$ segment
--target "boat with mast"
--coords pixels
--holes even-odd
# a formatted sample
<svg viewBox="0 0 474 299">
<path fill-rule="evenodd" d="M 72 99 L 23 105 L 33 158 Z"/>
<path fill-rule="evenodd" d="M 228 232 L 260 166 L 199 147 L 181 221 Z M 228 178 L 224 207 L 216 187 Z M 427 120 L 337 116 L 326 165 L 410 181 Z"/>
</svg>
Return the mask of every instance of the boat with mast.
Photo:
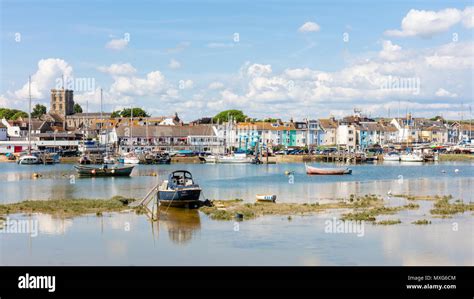
<svg viewBox="0 0 474 299">
<path fill-rule="evenodd" d="M 31 148 L 32 148 L 31 143 L 31 128 L 32 124 L 31 119 L 31 105 L 32 100 L 31 93 L 31 76 L 30 76 L 28 81 L 29 101 L 28 125 L 28 151 L 26 155 L 20 157 L 17 163 L 20 165 L 29 165 L 40 164 L 41 160 L 36 156 L 32 155 Z"/>
</svg>

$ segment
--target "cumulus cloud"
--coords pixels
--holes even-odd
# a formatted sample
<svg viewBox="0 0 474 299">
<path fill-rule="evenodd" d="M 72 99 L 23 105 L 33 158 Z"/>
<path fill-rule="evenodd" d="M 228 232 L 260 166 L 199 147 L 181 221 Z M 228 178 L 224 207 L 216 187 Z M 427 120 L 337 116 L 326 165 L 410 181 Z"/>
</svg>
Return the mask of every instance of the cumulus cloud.
<svg viewBox="0 0 474 299">
<path fill-rule="evenodd" d="M 379 57 L 386 60 L 392 61 L 397 60 L 403 57 L 402 50 L 402 49 L 399 45 L 393 44 L 390 40 L 386 40 L 382 42 L 383 48 L 379 53 Z"/>
<path fill-rule="evenodd" d="M 129 63 L 126 63 L 122 64 L 113 64 L 109 66 L 102 66 L 98 67 L 98 70 L 102 72 L 107 73 L 114 76 L 123 75 L 130 75 L 136 73 L 136 69 Z"/>
<path fill-rule="evenodd" d="M 181 63 L 178 61 L 174 59 L 171 59 L 168 65 L 169 68 L 172 69 L 179 69 L 181 67 Z"/>
<path fill-rule="evenodd" d="M 73 68 L 64 60 L 56 58 L 49 58 L 47 59 L 41 59 L 38 63 L 38 69 L 31 77 L 31 93 L 33 98 L 38 99 L 42 99 L 48 97 L 51 88 L 59 88 L 58 84 L 61 85 L 62 77 L 67 78 L 71 78 L 73 74 Z M 14 92 L 14 96 L 19 99 L 26 99 L 28 96 L 28 81 L 20 89 Z"/>
<path fill-rule="evenodd" d="M 438 97 L 453 98 L 457 97 L 457 94 L 453 93 L 450 92 L 442 88 L 440 88 L 436 91 L 435 95 Z"/>
<path fill-rule="evenodd" d="M 108 49 L 109 49 L 118 51 L 123 49 L 128 45 L 129 41 L 126 39 L 112 39 L 104 46 Z"/>
<path fill-rule="evenodd" d="M 473 7 L 466 7 L 464 11 L 453 8 L 449 8 L 438 11 L 432 11 L 411 9 L 406 16 L 402 19 L 401 30 L 396 29 L 384 31 L 387 36 L 402 37 L 411 37 L 416 36 L 425 37 L 429 37 L 439 33 L 445 32 L 453 26 L 461 21 L 468 28 L 472 28 L 473 22 Z"/>
<path fill-rule="evenodd" d="M 164 76 L 160 71 L 154 71 L 147 74 L 145 78 L 135 77 L 128 77 L 122 76 L 116 77 L 109 90 L 113 93 L 129 95 L 138 95 L 136 96 L 152 95 L 162 93 L 168 86 Z"/>
<path fill-rule="evenodd" d="M 320 31 L 320 27 L 317 23 L 307 21 L 309 22 L 304 23 L 303 25 L 299 27 L 298 31 L 301 32 L 316 32 Z"/>
</svg>

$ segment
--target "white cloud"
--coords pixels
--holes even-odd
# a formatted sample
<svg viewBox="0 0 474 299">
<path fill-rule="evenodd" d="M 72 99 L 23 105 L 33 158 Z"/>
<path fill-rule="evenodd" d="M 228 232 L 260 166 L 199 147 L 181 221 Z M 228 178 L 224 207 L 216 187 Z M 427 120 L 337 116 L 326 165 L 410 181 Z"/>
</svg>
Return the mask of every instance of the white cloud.
<svg viewBox="0 0 474 299">
<path fill-rule="evenodd" d="M 468 7 L 467 6 L 463 12 L 463 17 L 462 15 L 463 21 L 462 19 L 463 25 L 467 28 L 474 28 L 474 7 L 472 6 Z"/>
<path fill-rule="evenodd" d="M 181 63 L 178 61 L 174 59 L 171 59 L 169 64 L 168 65 L 169 68 L 172 69 L 179 69 L 181 67 Z"/>
<path fill-rule="evenodd" d="M 384 40 L 382 44 L 383 45 L 383 49 L 379 53 L 379 57 L 385 60 L 387 60 L 392 61 L 397 60 L 403 57 L 402 50 L 402 48 L 398 45 L 394 44 L 389 40 Z"/>
<path fill-rule="evenodd" d="M 124 63 L 126 64 L 113 64 L 107 67 L 108 66 L 101 66 L 97 68 L 100 71 L 114 76 L 121 75 L 130 75 L 136 73 L 136 69 L 129 63 Z"/>
<path fill-rule="evenodd" d="M 154 71 L 147 74 L 145 78 L 135 77 L 128 77 L 122 76 L 116 77 L 113 83 L 110 88 L 110 91 L 113 93 L 129 95 L 135 95 L 139 96 L 150 95 L 154 95 L 162 93 L 167 89 L 168 85 L 163 74 L 159 71 Z"/>
<path fill-rule="evenodd" d="M 251 64 L 247 69 L 247 75 L 251 77 L 268 75 L 272 73 L 272 70 L 271 65 L 255 64 Z"/>
<path fill-rule="evenodd" d="M 453 8 L 449 8 L 438 11 L 432 11 L 411 9 L 403 19 L 401 25 L 401 30 L 388 30 L 384 33 L 389 36 L 400 37 L 411 37 L 416 36 L 425 37 L 429 37 L 439 33 L 445 32 L 458 23 L 462 21 L 467 28 L 472 28 L 473 24 L 473 7 L 466 7 L 464 11 Z"/>
<path fill-rule="evenodd" d="M 222 89 L 224 86 L 224 84 L 220 82 L 216 81 L 211 83 L 210 83 L 208 87 L 209 89 L 213 90 Z"/>
<path fill-rule="evenodd" d="M 436 91 L 435 95 L 438 97 L 453 98 L 457 97 L 457 94 L 453 93 L 450 92 L 442 88 L 440 88 Z"/>
<path fill-rule="evenodd" d="M 49 97 L 49 92 L 51 88 L 58 88 L 62 81 L 62 76 L 67 79 L 72 77 L 73 69 L 66 61 L 56 58 L 50 58 L 46 59 L 41 59 L 38 63 L 38 70 L 31 77 L 31 90 L 32 98 L 37 99 L 41 99 Z M 21 89 L 14 92 L 14 96 L 18 99 L 26 99 L 28 96 L 28 82 L 26 82 Z"/>
<path fill-rule="evenodd" d="M 8 107 L 8 105 L 10 102 L 9 100 L 2 95 L 0 95 L 0 107 Z"/>
<path fill-rule="evenodd" d="M 317 23 L 313 22 L 306 22 L 300 27 L 299 27 L 298 31 L 301 32 L 316 32 L 320 31 L 320 27 Z"/>
<path fill-rule="evenodd" d="M 187 48 L 191 45 L 191 43 L 186 41 L 185 41 L 178 43 L 175 48 L 170 48 L 166 49 L 166 53 L 170 54 L 177 53 L 181 52 Z"/>
<path fill-rule="evenodd" d="M 108 49 L 115 50 L 121 50 L 125 48 L 128 44 L 130 42 L 126 39 L 112 39 L 107 43 L 105 47 Z"/>
</svg>

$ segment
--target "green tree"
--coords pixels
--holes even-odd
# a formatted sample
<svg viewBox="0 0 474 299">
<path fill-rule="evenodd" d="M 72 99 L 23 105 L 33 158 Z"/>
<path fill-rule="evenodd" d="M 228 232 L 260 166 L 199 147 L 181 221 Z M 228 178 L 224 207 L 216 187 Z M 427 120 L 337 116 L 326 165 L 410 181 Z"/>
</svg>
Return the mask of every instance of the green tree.
<svg viewBox="0 0 474 299">
<path fill-rule="evenodd" d="M 111 116 L 112 118 L 121 117 L 131 117 L 131 114 L 132 110 L 129 108 L 125 108 L 125 109 L 117 111 L 114 111 Z M 141 108 L 133 108 L 133 113 L 133 117 L 148 117 L 150 116 L 146 111 Z"/>
<path fill-rule="evenodd" d="M 0 119 L 2 119 L 4 118 L 8 120 L 14 120 L 19 118 L 20 117 L 28 117 L 28 114 L 25 112 L 15 109 L 4 108 L 0 108 Z"/>
<path fill-rule="evenodd" d="M 213 118 L 213 122 L 220 122 L 220 123 L 229 121 L 229 118 L 232 117 L 235 121 L 239 122 L 243 122 L 246 120 L 247 116 L 240 110 L 239 110 L 231 109 L 233 110 L 229 110 L 223 111 L 219 113 Z"/>
<path fill-rule="evenodd" d="M 73 107 L 74 114 L 75 113 L 83 113 L 83 110 L 81 106 L 77 103 L 75 103 Z"/>
<path fill-rule="evenodd" d="M 14 114 L 13 115 L 10 119 L 12 120 L 16 120 L 20 118 L 20 117 L 23 118 L 28 118 L 28 114 L 26 112 L 20 111 L 18 111 Z"/>
<path fill-rule="evenodd" d="M 46 106 L 40 104 L 36 104 L 33 109 L 32 114 L 32 118 L 39 118 L 43 115 L 46 114 L 47 110 Z"/>
</svg>

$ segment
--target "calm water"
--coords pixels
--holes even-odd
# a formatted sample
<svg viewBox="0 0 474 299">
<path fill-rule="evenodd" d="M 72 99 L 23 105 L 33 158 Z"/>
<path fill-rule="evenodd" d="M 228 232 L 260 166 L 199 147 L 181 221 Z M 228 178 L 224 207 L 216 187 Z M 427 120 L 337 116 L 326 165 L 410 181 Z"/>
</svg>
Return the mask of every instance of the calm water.
<svg viewBox="0 0 474 299">
<path fill-rule="evenodd" d="M 391 226 L 364 225 L 364 234 L 361 238 L 354 234 L 333 234 L 325 232 L 326 222 L 339 214 L 335 211 L 309 216 L 295 216 L 291 221 L 285 216 L 267 216 L 237 224 L 232 221 L 214 221 L 198 211 L 173 210 L 162 211 L 160 220 L 152 224 L 146 216 L 127 212 L 110 214 L 100 217 L 92 215 L 67 219 L 57 219 L 48 215 L 10 215 L 17 219 L 33 219 L 39 221 L 39 235 L 34 237 L 24 234 L 0 234 L 0 264 L 7 265 L 474 265 L 473 215 L 467 213 L 448 219 L 433 218 L 429 213 L 432 202 L 420 202 L 421 209 L 384 217 L 400 219 L 402 224 Z M 387 192 L 417 195 L 451 195 L 466 202 L 473 201 L 474 163 L 460 163 L 358 165 L 352 166 L 353 174 L 349 176 L 306 176 L 303 164 L 239 165 L 179 164 L 137 167 L 131 178 L 71 179 L 73 165 L 37 166 L 19 166 L 15 164 L 0 164 L 1 204 L 29 199 L 70 198 L 108 198 L 115 195 L 142 197 L 157 182 L 165 178 L 170 171 L 184 169 L 191 171 L 204 190 L 205 197 L 211 199 L 242 198 L 247 201 L 253 201 L 257 193 L 276 193 L 279 202 L 306 202 L 327 201 L 355 194 L 378 194 L 384 196 L 389 205 L 405 204 L 405 199 L 387 197 Z M 432 220 L 432 225 L 416 226 L 409 222 L 425 218 Z M 34 172 L 43 174 L 39 180 L 30 178 Z M 294 177 L 285 176 L 285 171 L 295 171 Z M 154 171 L 158 177 L 151 176 Z"/>
</svg>

